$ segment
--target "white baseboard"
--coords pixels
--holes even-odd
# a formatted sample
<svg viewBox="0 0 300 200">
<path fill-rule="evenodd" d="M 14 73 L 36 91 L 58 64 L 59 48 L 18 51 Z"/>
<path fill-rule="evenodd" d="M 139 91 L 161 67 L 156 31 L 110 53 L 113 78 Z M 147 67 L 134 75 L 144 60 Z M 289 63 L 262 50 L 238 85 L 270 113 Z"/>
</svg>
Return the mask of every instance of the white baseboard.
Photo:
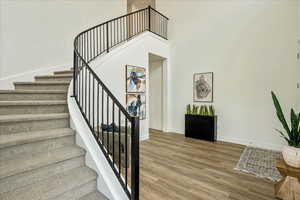
<svg viewBox="0 0 300 200">
<path fill-rule="evenodd" d="M 72 65 L 69 64 L 67 64 L 65 65 L 53 67 L 42 68 L 35 70 L 25 72 L 5 77 L 0 79 L 0 90 L 9 90 L 14 89 L 14 82 L 33 81 L 35 76 L 42 75 L 50 75 L 55 71 L 63 70 L 71 68 L 72 67 L 67 67 Z"/>
<path fill-rule="evenodd" d="M 256 147 L 260 148 L 273 150 L 277 151 L 281 151 L 283 147 L 283 145 L 269 143 L 259 142 L 255 142 L 244 140 L 233 138 L 218 138 L 218 141 L 220 141 L 234 143 L 243 145 L 248 146 Z"/>
<path fill-rule="evenodd" d="M 256 142 L 245 140 L 240 139 L 236 138 L 230 138 L 222 137 L 218 136 L 217 140 L 220 141 L 232 143 L 239 144 L 247 146 L 260 147 L 258 148 L 268 149 L 272 150 L 281 151 L 283 147 L 283 145 L 270 143 L 260 142 Z M 184 134 L 182 131 L 174 129 L 169 129 L 171 133 Z"/>
<path fill-rule="evenodd" d="M 149 139 L 149 135 L 143 135 L 145 136 L 140 136 L 140 141 L 147 140 Z"/>
</svg>

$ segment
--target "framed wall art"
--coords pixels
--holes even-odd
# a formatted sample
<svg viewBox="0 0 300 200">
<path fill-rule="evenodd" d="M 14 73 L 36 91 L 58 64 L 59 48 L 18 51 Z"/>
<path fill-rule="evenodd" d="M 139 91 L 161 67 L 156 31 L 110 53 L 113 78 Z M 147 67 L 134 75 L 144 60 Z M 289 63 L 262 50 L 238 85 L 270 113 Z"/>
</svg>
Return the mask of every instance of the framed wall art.
<svg viewBox="0 0 300 200">
<path fill-rule="evenodd" d="M 142 93 L 146 92 L 146 68 L 142 67 L 134 66 L 130 65 L 126 65 L 126 92 L 129 93 Z"/>
<path fill-rule="evenodd" d="M 138 93 L 139 94 L 126 94 L 126 108 L 129 114 L 134 117 L 138 117 L 142 120 L 146 118 L 146 98 L 145 94 L 141 93 L 142 94 Z"/>
<path fill-rule="evenodd" d="M 198 73 L 194 74 L 193 81 L 193 97 L 195 102 L 213 102 L 213 72 L 210 72 L 206 73 Z"/>
</svg>

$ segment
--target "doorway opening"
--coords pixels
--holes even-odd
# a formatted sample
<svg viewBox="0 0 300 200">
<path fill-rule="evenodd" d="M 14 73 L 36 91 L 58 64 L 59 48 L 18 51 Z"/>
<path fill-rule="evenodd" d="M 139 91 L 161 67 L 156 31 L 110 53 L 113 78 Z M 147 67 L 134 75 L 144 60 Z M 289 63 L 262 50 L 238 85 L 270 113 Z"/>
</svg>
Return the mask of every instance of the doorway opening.
<svg viewBox="0 0 300 200">
<path fill-rule="evenodd" d="M 164 75 L 165 72 L 166 58 L 161 57 L 153 54 L 149 54 L 149 132 L 163 132 L 164 128 L 164 109 L 165 91 L 164 93 L 165 87 L 165 83 L 164 85 L 165 80 Z"/>
</svg>

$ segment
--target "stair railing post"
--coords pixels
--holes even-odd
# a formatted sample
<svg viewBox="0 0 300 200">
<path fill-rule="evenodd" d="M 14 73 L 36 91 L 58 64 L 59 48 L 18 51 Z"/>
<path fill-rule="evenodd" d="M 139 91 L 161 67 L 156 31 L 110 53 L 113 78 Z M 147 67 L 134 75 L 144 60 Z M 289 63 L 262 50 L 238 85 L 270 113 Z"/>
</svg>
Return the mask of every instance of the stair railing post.
<svg viewBox="0 0 300 200">
<path fill-rule="evenodd" d="M 151 6 L 148 6 L 148 21 L 149 27 L 149 31 L 151 31 Z"/>
<path fill-rule="evenodd" d="M 131 168 L 132 166 L 131 175 L 131 190 L 132 200 L 139 200 L 139 137 L 140 131 L 139 117 L 132 117 L 131 120 L 131 149 Z"/>
</svg>

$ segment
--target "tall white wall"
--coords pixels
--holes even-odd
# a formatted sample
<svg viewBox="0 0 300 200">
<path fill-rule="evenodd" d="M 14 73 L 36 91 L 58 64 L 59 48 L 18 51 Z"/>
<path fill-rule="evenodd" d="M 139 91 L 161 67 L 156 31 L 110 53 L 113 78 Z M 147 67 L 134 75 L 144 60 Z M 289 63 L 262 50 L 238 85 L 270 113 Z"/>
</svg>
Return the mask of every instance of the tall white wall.
<svg viewBox="0 0 300 200">
<path fill-rule="evenodd" d="M 297 17 L 297 0 L 262 0 L 258 1 L 248 0 L 224 0 L 220 1 L 202 0 L 157 0 L 157 9 L 169 17 L 169 39 L 171 46 L 171 55 L 172 63 L 171 68 L 172 81 L 170 85 L 171 94 L 170 127 L 172 132 L 184 133 L 184 117 L 186 105 L 193 102 L 192 79 L 194 73 L 205 72 L 214 72 L 214 104 L 218 117 L 218 139 L 233 142 L 256 145 L 262 147 L 279 149 L 285 142 L 274 129 L 282 128 L 276 117 L 270 94 L 271 89 L 275 91 L 279 98 L 288 117 L 288 109 L 294 107 L 300 109 L 300 89 L 296 88 L 296 83 L 299 79 L 300 69 L 297 65 L 296 52 L 297 39 L 296 34 L 299 21 Z"/>
<path fill-rule="evenodd" d="M 149 67 L 149 119 L 149 128 L 160 130 L 164 129 L 163 128 L 163 95 L 163 62 L 162 60 L 160 61 L 150 62 Z"/>
<path fill-rule="evenodd" d="M 72 50 L 74 37 L 83 30 L 112 18 L 117 17 L 126 13 L 126 1 L 120 0 L 64 0 L 66 1 L 58 0 L 0 0 L 0 42 L 1 46 L 0 53 L 1 57 L 0 62 L 0 79 L 18 74 L 43 68 L 72 64 Z"/>
<path fill-rule="evenodd" d="M 298 40 L 300 37 L 300 0 L 298 0 L 298 18 L 297 16 L 298 20 Z"/>
</svg>

